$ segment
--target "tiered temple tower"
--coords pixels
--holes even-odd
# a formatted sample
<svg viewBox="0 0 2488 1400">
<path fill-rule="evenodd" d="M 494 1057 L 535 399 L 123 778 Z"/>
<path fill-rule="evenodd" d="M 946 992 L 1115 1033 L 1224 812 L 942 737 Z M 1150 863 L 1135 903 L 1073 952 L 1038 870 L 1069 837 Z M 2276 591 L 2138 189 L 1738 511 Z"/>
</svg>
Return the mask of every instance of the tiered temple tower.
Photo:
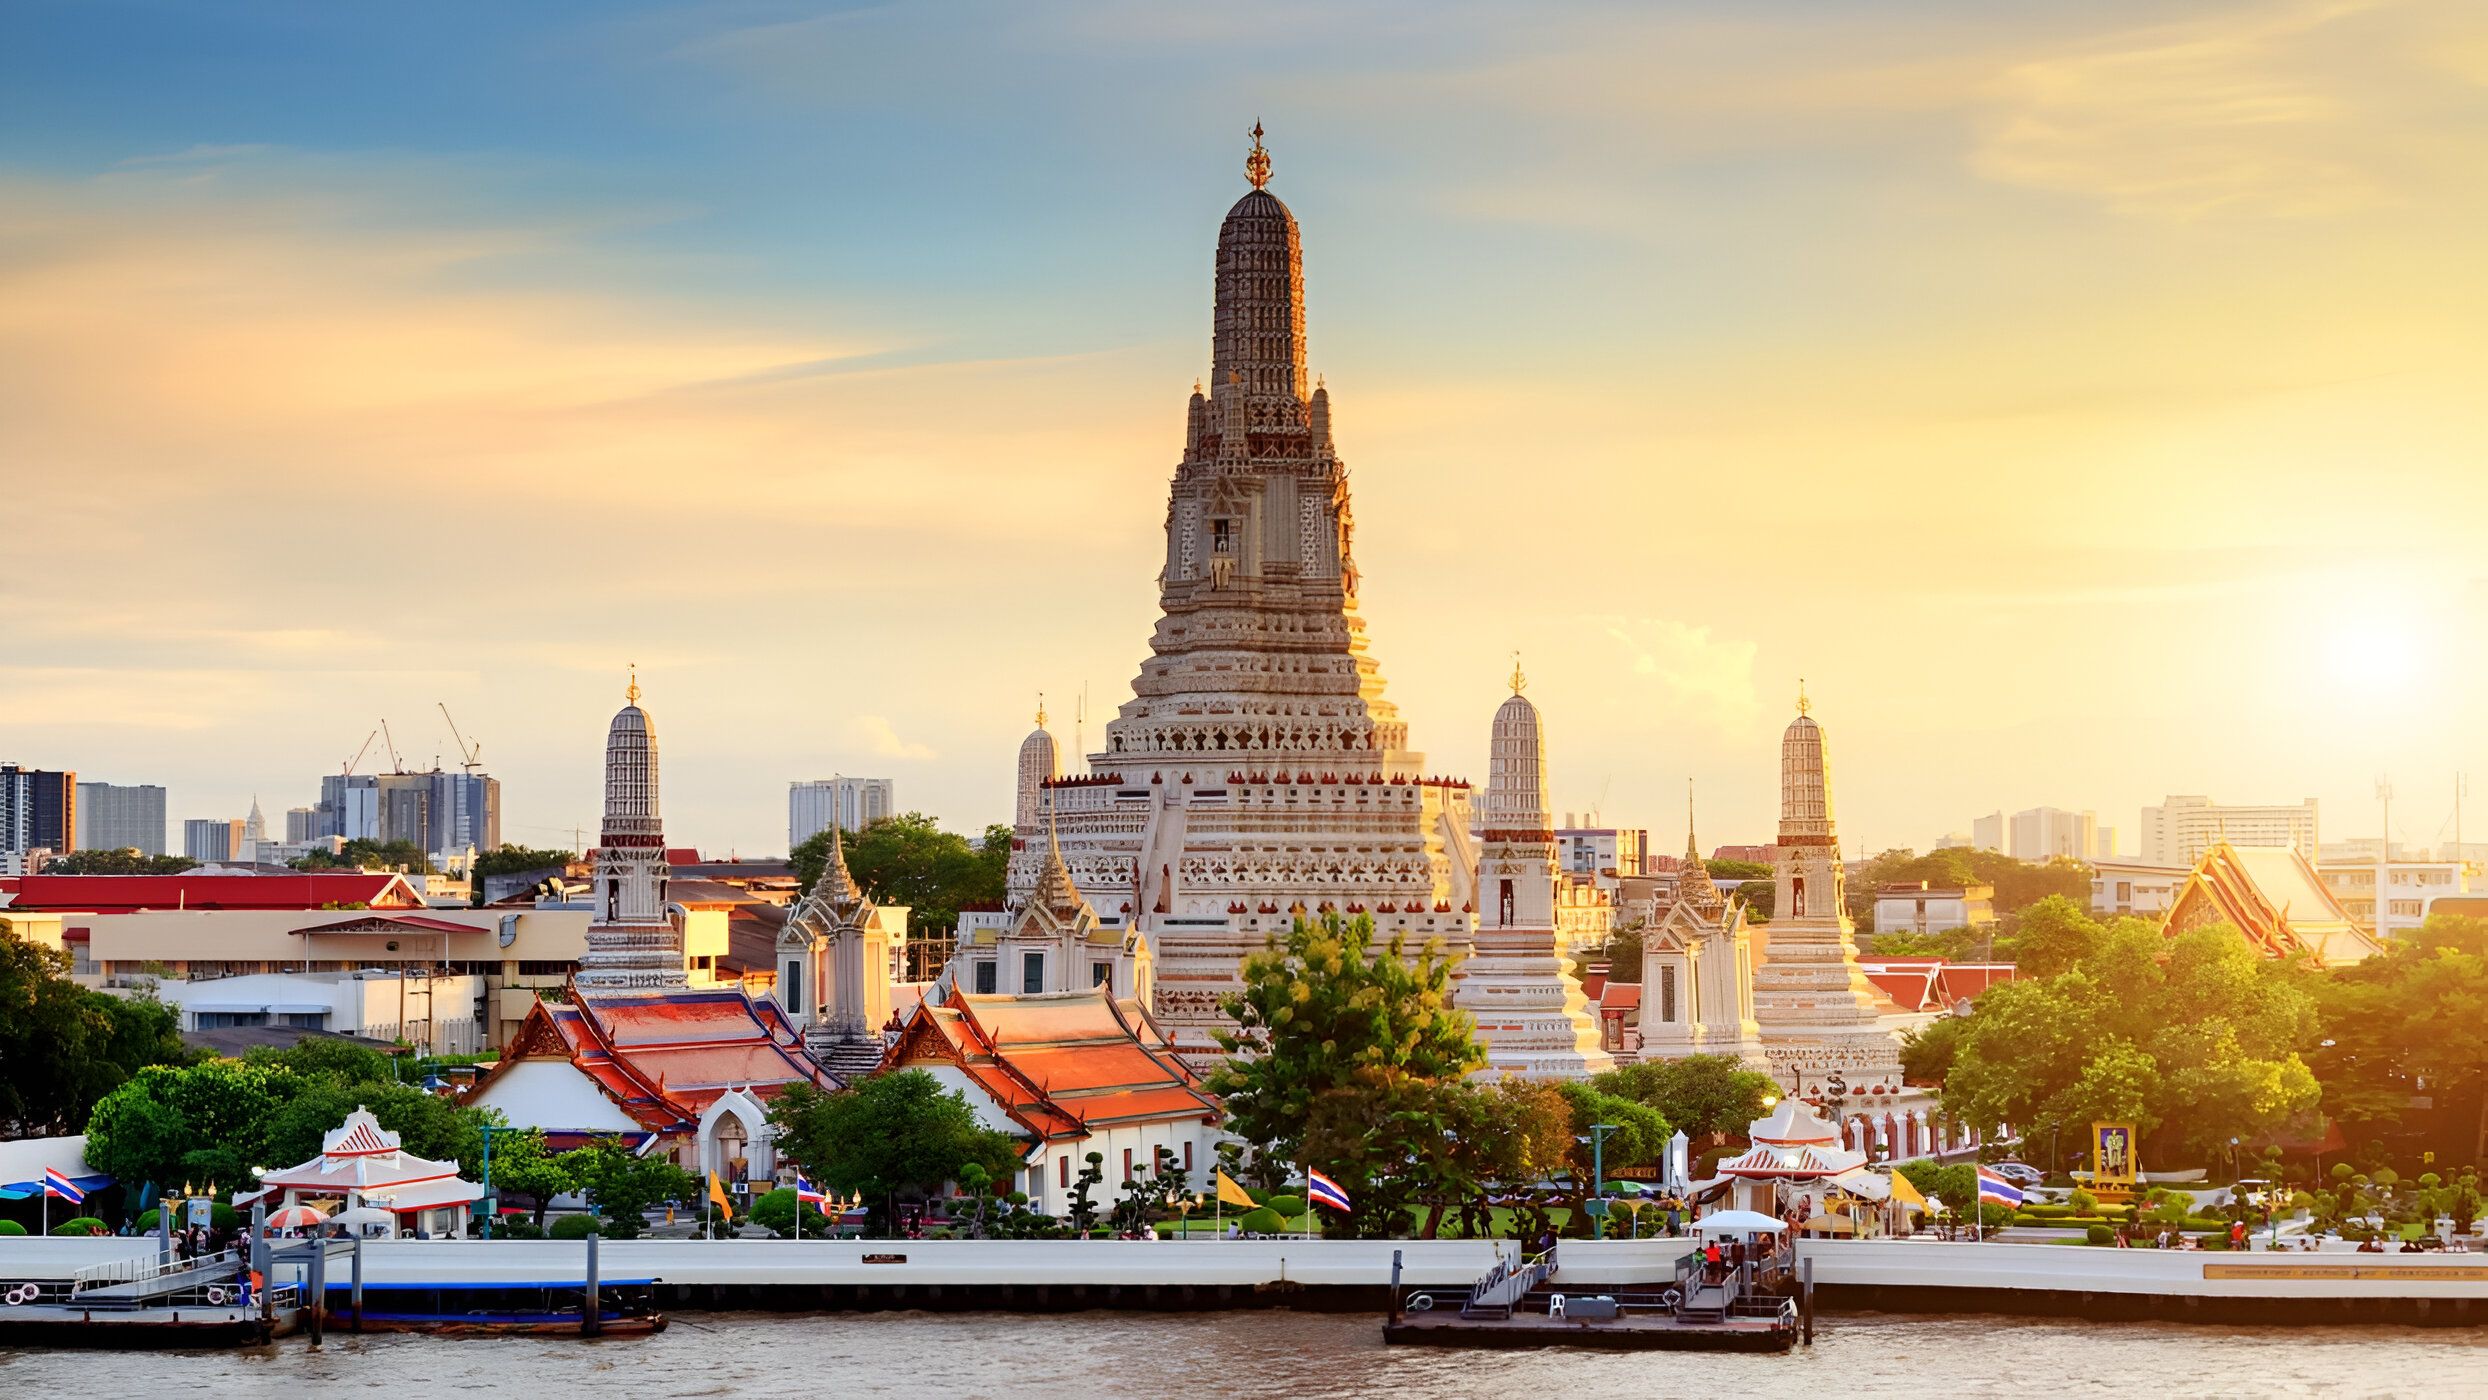
<svg viewBox="0 0 2488 1400">
<path fill-rule="evenodd" d="M 777 940 L 778 1003 L 803 1034 L 806 1050 L 829 1069 L 849 1078 L 872 1071 L 884 1047 L 883 1031 L 892 1014 L 891 984 L 894 952 L 904 946 L 906 910 L 875 905 L 854 879 L 843 854 L 843 829 L 832 823 L 830 851 L 821 875 L 788 915 Z"/>
<path fill-rule="evenodd" d="M 1228 211 L 1217 240 L 1210 386 L 1189 399 L 1184 452 L 1169 491 L 1159 584 L 1162 613 L 1148 658 L 1084 775 L 1054 780 L 1047 803 L 1069 872 L 1104 921 L 1143 928 L 1155 944 L 1154 1010 L 1180 1052 L 1197 1065 L 1218 1057 L 1219 996 L 1238 988 L 1241 959 L 1299 916 L 1371 914 L 1381 932 L 1443 938 L 1465 952 L 1474 857 L 1466 839 L 1467 785 L 1428 776 L 1364 644 L 1347 472 L 1334 449 L 1328 390 L 1307 383 L 1301 242 L 1296 218 L 1267 188 L 1270 165 L 1256 126 L 1246 194 Z M 1027 858 L 1013 861 L 1013 894 L 1026 897 L 1043 867 Z M 1023 813 L 1018 831 L 1021 855 L 1046 838 Z"/>
<path fill-rule="evenodd" d="M 688 985 L 681 936 L 665 914 L 668 873 L 659 808 L 657 744 L 650 719 L 637 703 L 641 694 L 634 675 L 626 692 L 626 704 L 615 716 L 609 729 L 605 770 L 605 808 L 599 844 L 594 853 L 596 908 L 574 985 L 592 991 L 681 988 Z"/>
<path fill-rule="evenodd" d="M 1851 1087 L 1901 1086 L 1897 1040 L 1878 1025 L 1879 1006 L 1856 959 L 1852 925 L 1845 908 L 1845 881 L 1833 815 L 1828 758 L 1823 734 L 1801 689 L 1797 717 L 1785 730 L 1782 749 L 1782 811 L 1776 855 L 1774 916 L 1765 929 L 1765 956 L 1754 978 L 1754 1008 L 1773 1071 L 1798 1077 L 1792 1088 L 1806 1090 L 1835 1069 Z"/>
<path fill-rule="evenodd" d="M 1676 895 L 1644 933 L 1638 1057 L 1644 1061 L 1698 1054 L 1730 1055 L 1756 1068 L 1765 1064 L 1755 1010 L 1753 949 L 1743 906 L 1724 899 L 1705 867 L 1696 836 L 1689 788 L 1687 844 Z"/>
<path fill-rule="evenodd" d="M 1488 1051 L 1487 1076 L 1578 1078 L 1614 1067 L 1580 987 L 1566 973 L 1557 949 L 1555 895 L 1558 878 L 1555 839 L 1545 801 L 1547 762 L 1542 715 L 1525 695 L 1526 679 L 1515 662 L 1511 694 L 1495 715 L 1491 739 L 1489 781 L 1476 820 L 1479 904 L 1472 956 L 1458 968 L 1455 1005 L 1471 1014 Z"/>
</svg>

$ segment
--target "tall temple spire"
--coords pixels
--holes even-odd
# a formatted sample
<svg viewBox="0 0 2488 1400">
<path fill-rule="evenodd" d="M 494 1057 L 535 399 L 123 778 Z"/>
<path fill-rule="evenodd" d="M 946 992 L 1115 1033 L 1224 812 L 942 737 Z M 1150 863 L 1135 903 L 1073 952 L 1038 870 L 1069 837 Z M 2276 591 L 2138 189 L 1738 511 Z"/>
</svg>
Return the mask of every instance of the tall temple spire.
<svg viewBox="0 0 2488 1400">
<path fill-rule="evenodd" d="M 1271 169 L 1270 158 L 1262 143 L 1264 131 L 1258 119 L 1252 131 L 1253 147 L 1247 158 L 1246 169 L 1248 181 L 1256 191 L 1264 188 L 1270 179 Z"/>
<path fill-rule="evenodd" d="M 629 679 L 626 689 L 626 703 L 636 705 L 640 697 L 641 693 L 636 681 L 636 670 L 635 662 L 629 665 Z"/>
<path fill-rule="evenodd" d="M 658 748 L 651 718 L 639 705 L 634 666 L 626 703 L 609 724 L 604 781 L 604 814 L 595 853 L 595 909 L 575 982 L 582 987 L 605 990 L 681 988 L 688 981 L 679 938 L 665 910 L 669 877 L 660 812 Z"/>
<path fill-rule="evenodd" d="M 1724 901 L 1700 854 L 1695 829 L 1693 779 L 1687 778 L 1687 844 L 1678 885 L 1678 898 L 1700 911 L 1711 914 L 1724 906 Z"/>
<path fill-rule="evenodd" d="M 1512 652 L 1513 668 L 1509 682 L 1512 693 L 1516 696 L 1521 695 L 1526 690 L 1527 681 L 1522 669 L 1519 650 Z"/>
</svg>

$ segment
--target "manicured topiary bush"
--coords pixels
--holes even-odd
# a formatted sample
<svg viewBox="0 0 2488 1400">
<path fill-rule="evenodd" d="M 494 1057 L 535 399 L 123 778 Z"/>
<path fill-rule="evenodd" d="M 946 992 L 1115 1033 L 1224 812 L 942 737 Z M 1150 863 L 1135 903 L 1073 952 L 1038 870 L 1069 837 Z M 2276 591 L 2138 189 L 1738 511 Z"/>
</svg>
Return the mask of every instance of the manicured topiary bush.
<svg viewBox="0 0 2488 1400">
<path fill-rule="evenodd" d="M 1286 1194 L 1273 1194 L 1264 1203 L 1266 1207 L 1288 1220 L 1293 1221 L 1300 1219 L 1307 1209 L 1304 1197 Z"/>
<path fill-rule="evenodd" d="M 99 1218 L 81 1216 L 54 1225 L 50 1232 L 54 1236 L 87 1236 L 109 1233 L 103 1222 Z"/>
<path fill-rule="evenodd" d="M 1270 1234 L 1280 1232 L 1286 1228 L 1286 1222 L 1278 1213 L 1264 1205 L 1248 1212 L 1237 1223 L 1240 1230 L 1247 1234 Z"/>
<path fill-rule="evenodd" d="M 603 1234 L 610 1239 L 611 1233 L 603 1228 L 607 1223 L 595 1216 L 584 1214 L 571 1214 L 555 1218 L 546 1231 L 547 1237 L 557 1240 L 580 1240 L 591 1234 Z"/>
<path fill-rule="evenodd" d="M 2113 1243 L 2115 1236 L 2113 1228 L 2105 1224 L 2093 1224 L 2086 1227 L 2086 1241 L 2092 1245 L 2107 1245 Z"/>
<path fill-rule="evenodd" d="M 0 1236 L 23 1236 L 28 1233 L 24 1226 L 12 1220 L 0 1220 Z"/>
</svg>

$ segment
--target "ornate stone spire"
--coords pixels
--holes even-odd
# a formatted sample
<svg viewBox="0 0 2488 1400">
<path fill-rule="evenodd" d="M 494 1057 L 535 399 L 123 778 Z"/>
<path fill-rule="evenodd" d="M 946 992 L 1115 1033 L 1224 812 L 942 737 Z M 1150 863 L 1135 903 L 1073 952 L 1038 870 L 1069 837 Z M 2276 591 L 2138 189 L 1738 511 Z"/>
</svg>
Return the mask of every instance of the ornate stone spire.
<svg viewBox="0 0 2488 1400">
<path fill-rule="evenodd" d="M 1068 925 L 1089 907 L 1069 873 L 1060 849 L 1058 829 L 1049 804 L 1047 823 L 1047 854 L 1036 885 L 1029 897 L 1028 904 L 1044 909 L 1058 921 Z"/>
<path fill-rule="evenodd" d="M 832 840 L 824 870 L 814 886 L 813 896 L 843 919 L 865 903 L 864 896 L 848 867 L 843 849 L 843 828 L 832 822 L 831 829 Z"/>
<path fill-rule="evenodd" d="M 1724 901 L 1700 854 L 1695 832 L 1692 779 L 1688 779 L 1688 828 L 1686 852 L 1678 886 L 1678 899 L 1708 916 L 1724 908 Z"/>
<path fill-rule="evenodd" d="M 594 856 L 596 908 L 575 982 L 580 986 L 600 990 L 680 988 L 688 982 L 679 937 L 665 911 L 669 874 L 660 814 L 658 748 L 650 716 L 639 706 L 635 670 L 626 691 L 628 703 L 612 718 L 606 749 L 603 822 Z"/>
</svg>

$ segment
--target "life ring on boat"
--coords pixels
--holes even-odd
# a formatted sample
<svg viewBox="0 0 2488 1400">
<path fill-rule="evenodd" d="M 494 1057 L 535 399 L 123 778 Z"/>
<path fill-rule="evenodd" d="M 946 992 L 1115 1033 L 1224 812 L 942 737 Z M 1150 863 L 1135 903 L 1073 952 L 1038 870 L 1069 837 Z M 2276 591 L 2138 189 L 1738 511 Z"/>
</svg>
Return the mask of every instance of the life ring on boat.
<svg viewBox="0 0 2488 1400">
<path fill-rule="evenodd" d="M 1423 1312 L 1432 1310 L 1434 1301 L 1430 1294 L 1419 1293 L 1409 1298 L 1405 1306 L 1408 1311 Z"/>
<path fill-rule="evenodd" d="M 26 1283 L 8 1291 L 4 1298 L 9 1306 L 20 1306 L 33 1302 L 39 1295 L 39 1287 L 32 1283 Z"/>
<path fill-rule="evenodd" d="M 1664 1307 L 1672 1310 L 1679 1306 L 1682 1300 L 1681 1294 L 1676 1289 L 1668 1289 L 1661 1296 L 1661 1302 Z"/>
<path fill-rule="evenodd" d="M 230 1301 L 231 1294 L 227 1286 L 219 1284 L 208 1285 L 206 1292 L 208 1302 L 215 1305 L 223 1305 Z"/>
</svg>

